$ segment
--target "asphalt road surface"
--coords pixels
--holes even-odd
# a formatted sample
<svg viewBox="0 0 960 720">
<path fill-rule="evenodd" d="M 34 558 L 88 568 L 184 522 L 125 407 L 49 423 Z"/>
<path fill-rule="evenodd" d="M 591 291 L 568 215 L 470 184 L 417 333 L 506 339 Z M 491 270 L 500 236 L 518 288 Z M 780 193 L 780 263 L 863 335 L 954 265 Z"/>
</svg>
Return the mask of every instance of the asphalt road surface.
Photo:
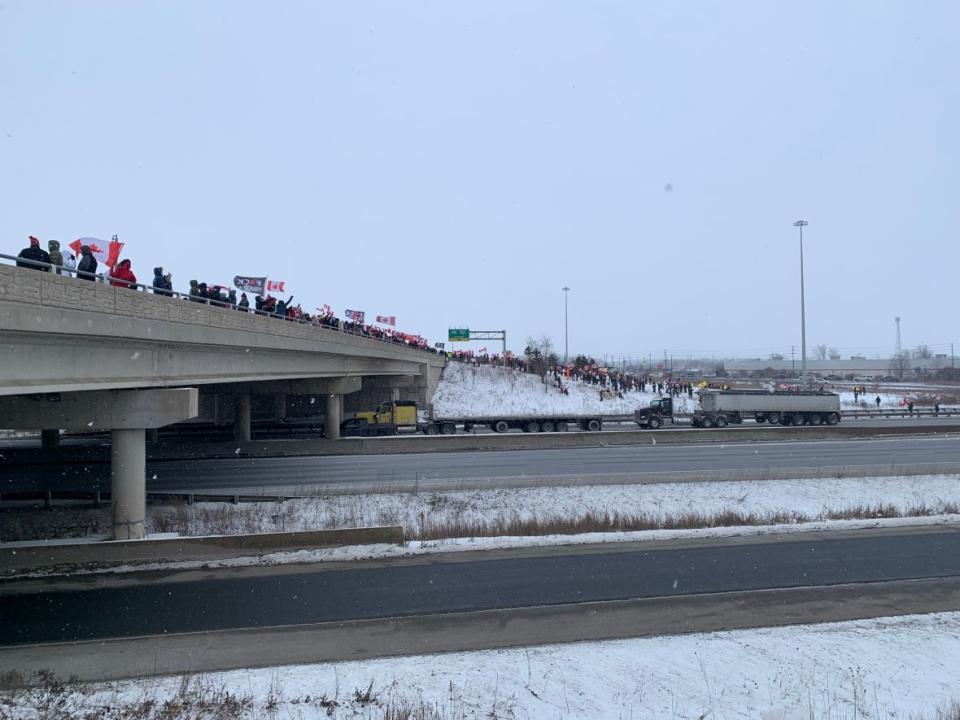
<svg viewBox="0 0 960 720">
<path fill-rule="evenodd" d="M 286 492 L 336 486 L 348 486 L 364 489 L 436 480 L 473 481 L 482 488 L 484 479 L 528 477 L 597 476 L 637 473 L 720 471 L 957 463 L 960 459 L 960 437 L 905 437 L 897 438 L 688 445 L 652 445 L 539 450 L 493 451 L 422 454 L 252 458 L 150 462 L 147 467 L 147 491 L 197 493 L 205 491 L 270 492 L 283 488 Z M 35 466 L 23 468 L 0 468 L 0 489 L 5 492 L 39 490 L 109 490 L 109 468 L 108 464 Z"/>
<path fill-rule="evenodd" d="M 870 531 L 705 543 L 559 548 L 513 553 L 469 554 L 344 565 L 323 565 L 212 571 L 146 582 L 109 581 L 100 587 L 71 590 L 13 592 L 14 588 L 0 588 L 0 646 L 246 628 L 265 628 L 325 622 L 602 601 L 899 580 L 960 576 L 960 530 L 940 528 L 902 531 Z"/>
</svg>

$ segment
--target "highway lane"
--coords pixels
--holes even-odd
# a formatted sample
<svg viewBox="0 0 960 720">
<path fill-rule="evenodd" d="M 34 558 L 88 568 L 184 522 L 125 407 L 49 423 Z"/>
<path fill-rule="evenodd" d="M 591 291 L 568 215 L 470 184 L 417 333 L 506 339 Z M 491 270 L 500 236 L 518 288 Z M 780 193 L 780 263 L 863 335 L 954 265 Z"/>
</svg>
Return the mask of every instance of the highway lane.
<svg viewBox="0 0 960 720">
<path fill-rule="evenodd" d="M 340 621 L 641 598 L 684 596 L 778 588 L 813 587 L 898 580 L 960 576 L 960 530 L 947 528 L 902 531 L 866 531 L 804 536 L 652 545 L 632 544 L 575 549 L 556 548 L 533 551 L 483 553 L 349 564 L 263 568 L 249 573 L 235 569 L 135 582 L 108 582 L 92 589 L 84 582 L 76 590 L 35 588 L 21 593 L 13 586 L 0 586 L 0 646 L 246 628 L 265 628 Z"/>
<path fill-rule="evenodd" d="M 206 491 L 269 492 L 283 487 L 285 491 L 348 485 L 366 489 L 435 480 L 476 481 L 480 487 L 483 479 L 524 477 L 606 476 L 630 473 L 648 473 L 755 470 L 858 466 L 940 464 L 960 462 L 960 437 L 901 437 L 897 438 L 682 445 L 652 445 L 559 449 L 418 454 L 251 458 L 150 462 L 147 468 L 147 490 L 154 492 L 197 492 Z M 81 466 L 55 465 L 0 469 L 1 491 L 109 489 L 109 467 L 105 464 Z"/>
</svg>

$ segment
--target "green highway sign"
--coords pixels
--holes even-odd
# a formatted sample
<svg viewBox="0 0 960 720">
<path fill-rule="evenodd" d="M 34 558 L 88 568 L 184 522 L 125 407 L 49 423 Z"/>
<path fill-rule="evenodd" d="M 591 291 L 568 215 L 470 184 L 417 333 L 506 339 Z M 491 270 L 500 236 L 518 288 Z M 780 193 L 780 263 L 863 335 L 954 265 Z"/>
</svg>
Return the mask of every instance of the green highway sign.
<svg viewBox="0 0 960 720">
<path fill-rule="evenodd" d="M 470 340 L 470 330 L 466 328 L 449 328 L 448 333 L 448 340 L 452 342 L 466 342 Z"/>
</svg>

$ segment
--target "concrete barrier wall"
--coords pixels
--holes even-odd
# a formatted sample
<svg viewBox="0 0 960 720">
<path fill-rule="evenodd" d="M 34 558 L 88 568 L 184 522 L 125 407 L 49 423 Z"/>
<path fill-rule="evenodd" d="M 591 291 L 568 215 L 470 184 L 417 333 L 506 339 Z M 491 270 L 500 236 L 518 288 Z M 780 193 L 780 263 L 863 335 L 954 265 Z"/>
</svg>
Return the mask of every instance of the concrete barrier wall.
<svg viewBox="0 0 960 720">
<path fill-rule="evenodd" d="M 52 542 L 48 544 L 0 547 L 0 577 L 7 577 L 29 571 L 67 567 L 80 567 L 91 568 L 162 561 L 208 560 L 337 546 L 369 544 L 403 544 L 403 527 L 396 526 L 366 528 L 222 536 L 189 537 L 81 543 Z"/>
</svg>

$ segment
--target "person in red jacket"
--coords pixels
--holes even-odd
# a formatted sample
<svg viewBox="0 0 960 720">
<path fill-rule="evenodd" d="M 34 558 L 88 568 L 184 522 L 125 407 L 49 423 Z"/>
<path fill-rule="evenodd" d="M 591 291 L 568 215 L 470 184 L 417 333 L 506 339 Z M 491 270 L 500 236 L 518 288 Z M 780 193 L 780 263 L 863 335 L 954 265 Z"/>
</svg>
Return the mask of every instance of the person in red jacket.
<svg viewBox="0 0 960 720">
<path fill-rule="evenodd" d="M 120 261 L 116 267 L 111 271 L 109 281 L 111 286 L 136 289 L 136 277 L 131 269 L 131 264 L 129 259 L 125 259 Z"/>
</svg>

